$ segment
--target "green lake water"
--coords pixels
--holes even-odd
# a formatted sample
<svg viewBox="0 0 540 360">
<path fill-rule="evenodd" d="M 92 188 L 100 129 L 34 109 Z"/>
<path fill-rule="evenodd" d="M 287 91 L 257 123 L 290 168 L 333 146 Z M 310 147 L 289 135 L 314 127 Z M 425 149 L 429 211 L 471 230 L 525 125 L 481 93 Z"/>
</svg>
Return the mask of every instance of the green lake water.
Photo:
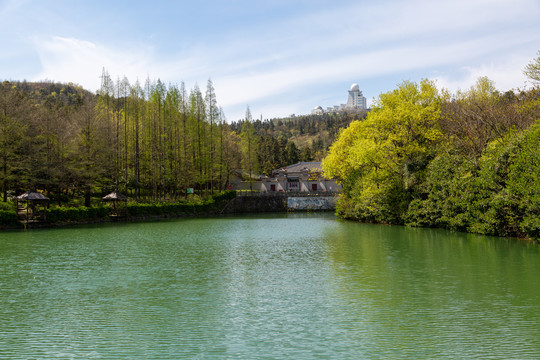
<svg viewBox="0 0 540 360">
<path fill-rule="evenodd" d="M 279 214 L 271 215 L 174 220 L 148 223 L 120 224 L 41 230 L 0 232 L 0 359 L 428 359 L 540 359 L 540 247 L 518 240 L 487 237 L 436 230 L 361 224 L 337 220 L 329 214 Z"/>
</svg>

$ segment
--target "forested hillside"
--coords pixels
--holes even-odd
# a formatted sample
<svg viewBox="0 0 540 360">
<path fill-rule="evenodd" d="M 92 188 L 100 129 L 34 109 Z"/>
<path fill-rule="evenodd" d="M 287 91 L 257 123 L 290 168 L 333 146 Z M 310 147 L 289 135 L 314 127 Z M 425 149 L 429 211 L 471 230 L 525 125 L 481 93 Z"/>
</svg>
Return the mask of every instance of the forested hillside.
<svg viewBox="0 0 540 360">
<path fill-rule="evenodd" d="M 323 158 L 339 130 L 361 114 L 342 114 L 253 121 L 248 107 L 245 119 L 229 125 L 218 105 L 212 81 L 208 81 L 205 92 L 196 87 L 188 91 L 183 83 L 166 85 L 159 80 L 132 84 L 125 78 L 114 81 L 104 70 L 100 92 L 94 94 L 72 84 L 13 82 L 5 81 L 0 84 L 0 181 L 2 200 L 30 189 L 41 190 L 58 202 L 79 197 L 89 206 L 91 196 L 97 196 L 116 189 L 136 198 L 155 199 L 174 199 L 185 194 L 187 187 L 212 191 L 227 188 L 232 177 L 241 169 L 254 173 L 270 174 L 272 170 L 301 160 L 308 161 Z"/>
<path fill-rule="evenodd" d="M 341 133 L 323 162 L 323 168 L 328 175 L 338 177 L 344 183 L 338 211 L 343 217 L 370 222 L 436 227 L 494 235 L 540 238 L 540 91 L 538 87 L 521 91 L 499 92 L 488 78 L 480 78 L 474 87 L 454 94 L 439 91 L 433 82 L 424 80 L 420 83 L 403 82 L 396 90 L 381 94 L 364 122 L 355 121 Z"/>
<path fill-rule="evenodd" d="M 335 140 L 340 130 L 348 126 L 352 121 L 365 119 L 366 111 L 341 111 L 333 113 L 326 113 L 322 115 L 304 115 L 292 117 L 252 121 L 253 129 L 257 135 L 259 170 L 262 174 L 271 175 L 272 170 L 301 161 L 321 161 L 327 154 L 329 147 Z M 231 128 L 238 133 L 242 132 L 243 121 L 231 123 Z M 248 110 L 247 118 L 251 117 Z"/>
</svg>

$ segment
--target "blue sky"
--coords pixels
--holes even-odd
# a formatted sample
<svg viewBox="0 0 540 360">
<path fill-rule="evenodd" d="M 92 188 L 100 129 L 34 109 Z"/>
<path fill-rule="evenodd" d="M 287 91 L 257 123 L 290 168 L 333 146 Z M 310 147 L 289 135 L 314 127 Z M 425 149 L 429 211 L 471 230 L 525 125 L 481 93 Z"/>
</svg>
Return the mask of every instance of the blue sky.
<svg viewBox="0 0 540 360">
<path fill-rule="evenodd" d="M 381 93 L 389 91 L 405 80 L 418 81 L 423 78 L 435 79 L 439 86 L 454 91 L 468 88 L 481 76 L 488 76 L 500 91 L 530 86 L 521 71 L 540 51 L 540 0 L 379 0 L 375 1 L 309 0 L 272 0 L 128 1 L 0 0 L 0 80 L 48 80 L 77 83 L 92 91 L 99 89 L 102 68 L 106 68 L 114 79 L 125 76 L 132 82 L 158 78 L 167 84 L 184 82 L 189 90 L 196 84 L 204 91 L 208 79 L 213 80 L 218 102 L 230 122 L 242 118 L 248 105 L 254 118 L 268 118 L 309 113 L 317 104 L 326 107 L 346 102 L 350 84 L 358 83 L 369 103 Z"/>
</svg>

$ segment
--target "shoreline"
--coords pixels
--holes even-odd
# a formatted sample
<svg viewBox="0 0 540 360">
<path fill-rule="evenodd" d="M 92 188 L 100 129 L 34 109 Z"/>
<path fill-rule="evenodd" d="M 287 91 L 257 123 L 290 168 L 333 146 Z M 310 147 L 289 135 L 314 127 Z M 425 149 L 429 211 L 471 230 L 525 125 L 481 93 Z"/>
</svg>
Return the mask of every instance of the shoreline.
<svg viewBox="0 0 540 360">
<path fill-rule="evenodd" d="M 232 212 L 212 211 L 202 211 L 199 213 L 189 213 L 163 214 L 157 215 L 133 216 L 118 217 L 110 216 L 105 218 L 81 220 L 82 221 L 50 222 L 34 223 L 30 226 L 20 223 L 16 226 L 0 225 L 0 233 L 4 231 L 30 230 L 41 229 L 68 228 L 89 225 L 93 225 L 117 223 L 133 223 L 152 222 L 171 219 L 204 218 L 211 217 L 224 217 L 232 215 L 275 213 L 326 213 L 331 212 L 336 213 L 331 210 L 314 210 L 312 209 L 300 210 L 289 209 L 284 211 L 259 211 L 255 212 L 247 211 Z M 437 229 L 453 232 L 483 236 L 493 236 L 463 231 L 457 231 L 444 228 L 420 227 L 414 227 L 403 225 L 393 225 L 382 223 L 365 223 L 366 224 L 383 225 L 398 226 L 410 228 Z M 504 239 L 509 239 L 540 245 L 540 241 L 524 237 L 508 237 L 494 236 Z M 340 216 L 336 214 L 337 219 L 353 222 L 361 224 L 365 222 Z"/>
<path fill-rule="evenodd" d="M 109 215 L 102 217 L 89 218 L 77 220 L 32 222 L 26 223 L 20 221 L 16 224 L 8 224 L 0 225 L 0 231 L 43 229 L 52 228 L 73 227 L 85 225 L 113 223 L 131 223 L 157 221 L 168 219 L 197 218 L 216 216 L 246 214 L 309 212 L 332 212 L 336 209 L 321 208 L 319 209 L 310 207 L 302 208 L 295 207 L 293 208 L 287 206 L 287 197 L 279 196 L 239 196 L 229 199 L 224 199 L 211 203 L 201 204 L 199 208 L 193 208 L 188 211 L 167 212 L 161 213 L 138 215 L 129 215 L 121 216 Z"/>
</svg>

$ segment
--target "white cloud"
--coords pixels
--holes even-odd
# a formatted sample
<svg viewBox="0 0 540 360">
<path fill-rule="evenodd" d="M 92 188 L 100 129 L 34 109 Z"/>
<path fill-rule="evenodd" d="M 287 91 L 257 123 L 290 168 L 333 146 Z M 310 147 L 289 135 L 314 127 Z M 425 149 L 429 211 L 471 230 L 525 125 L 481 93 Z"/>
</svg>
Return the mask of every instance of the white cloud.
<svg viewBox="0 0 540 360">
<path fill-rule="evenodd" d="M 357 81 L 395 75 L 397 83 L 408 78 L 406 74 L 412 71 L 426 69 L 424 77 L 430 77 L 430 68 L 454 66 L 461 69 L 467 64 L 476 70 L 471 72 L 471 76 L 492 74 L 500 86 L 516 87 L 522 84 L 518 69 L 510 70 L 515 63 L 508 60 L 508 52 L 517 45 L 537 42 L 540 38 L 537 32 L 527 30 L 513 25 L 535 17 L 539 12 L 540 7 L 531 0 L 518 0 L 513 4 L 500 0 L 463 0 L 448 2 L 418 0 L 411 2 L 392 2 L 392 7 L 385 1 L 370 4 L 361 3 L 327 12 L 314 13 L 276 25 L 277 31 L 271 36 L 255 31 L 242 37 L 242 42 L 231 41 L 213 51 L 232 58 L 235 53 L 244 53 L 250 46 L 261 45 L 267 49 L 257 56 L 241 60 L 240 65 L 218 72 L 223 75 L 214 78 L 222 91 L 219 97 L 225 105 L 249 103 L 278 94 L 286 94 L 304 89 L 308 86 L 335 81 Z M 214 69 L 227 66 L 226 62 L 214 65 Z M 455 75 L 451 75 L 446 82 L 455 81 Z M 273 42 L 277 36 L 281 41 Z"/>
<path fill-rule="evenodd" d="M 36 41 L 36 47 L 42 66 L 42 70 L 34 80 L 49 79 L 62 82 L 72 82 L 84 85 L 87 89 L 96 90 L 100 88 L 100 77 L 102 69 L 106 68 L 112 76 L 126 76 L 130 78 L 141 75 L 140 71 L 148 66 L 148 54 L 143 50 L 113 50 L 91 42 L 72 38 L 55 37 L 45 41 Z"/>
<path fill-rule="evenodd" d="M 76 82 L 92 90 L 99 88 L 101 70 L 104 66 L 113 78 L 127 76 L 130 81 L 160 78 L 166 83 L 184 81 L 188 89 L 198 82 L 203 90 L 208 78 L 212 78 L 220 104 L 231 119 L 244 112 L 247 104 L 257 104 L 266 113 L 301 113 L 310 102 L 308 110 L 318 105 L 315 98 L 330 98 L 326 88 L 328 84 L 361 82 L 372 89 L 382 90 L 380 84 L 397 84 L 423 71 L 423 77 L 435 77 L 441 85 L 450 89 L 467 88 L 480 76 L 489 76 L 502 89 L 520 87 L 524 81 L 520 71 L 535 52 L 540 36 L 534 24 L 540 13 L 540 3 L 534 0 L 516 0 L 510 4 L 504 0 L 457 0 L 452 2 L 419 0 L 405 2 L 382 0 L 378 2 L 360 2 L 344 6 L 336 5 L 330 10 L 315 11 L 311 8 L 297 17 L 275 18 L 263 24 L 223 29 L 219 41 L 190 39 L 189 44 L 197 43 L 197 47 L 187 48 L 180 35 L 177 43 L 162 44 L 144 37 L 131 42 L 136 47 L 111 43 L 114 39 L 88 41 L 67 36 L 53 36 L 34 42 L 43 69 L 36 78 Z M 377 96 L 373 91 L 367 97 Z M 230 117 L 229 109 L 236 113 Z"/>
<path fill-rule="evenodd" d="M 343 57 L 324 59 L 307 63 L 291 63 L 277 69 L 265 69 L 252 73 L 238 73 L 228 76 L 215 78 L 215 83 L 222 85 L 224 92 L 220 94 L 220 98 L 224 105 L 233 105 L 241 102 L 246 103 L 293 90 L 331 81 L 351 79 L 364 80 L 431 67 L 443 66 L 454 63 L 465 62 L 473 51 L 476 56 L 498 50 L 500 42 L 489 39 L 477 39 L 472 41 L 449 44 L 429 45 L 417 45 L 406 47 L 398 47 L 363 53 L 352 54 Z M 490 73 L 495 73 L 498 65 L 493 65 Z M 517 62 L 512 61 L 505 65 L 509 68 Z M 489 70 L 488 66 L 484 66 L 477 71 Z M 426 73 L 424 77 L 429 77 L 430 73 Z M 509 69 L 503 71 L 508 74 Z"/>
<path fill-rule="evenodd" d="M 521 72 L 530 59 L 524 56 L 510 56 L 501 62 L 495 63 L 484 63 L 478 66 L 471 66 L 463 67 L 460 75 L 442 75 L 434 77 L 439 88 L 445 88 L 455 94 L 459 90 L 466 90 L 475 84 L 480 77 L 487 77 L 495 83 L 495 87 L 500 91 L 504 91 L 522 89 L 528 86 L 526 76 Z"/>
</svg>

